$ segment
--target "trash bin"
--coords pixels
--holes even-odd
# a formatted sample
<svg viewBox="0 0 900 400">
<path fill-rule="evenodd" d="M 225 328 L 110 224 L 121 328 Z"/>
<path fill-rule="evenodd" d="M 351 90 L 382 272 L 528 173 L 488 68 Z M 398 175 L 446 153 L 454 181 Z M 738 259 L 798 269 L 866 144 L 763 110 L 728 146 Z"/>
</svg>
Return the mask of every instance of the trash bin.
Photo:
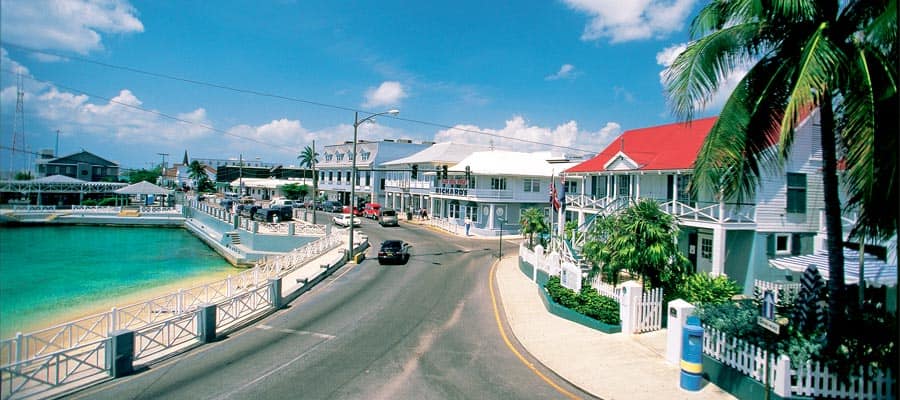
<svg viewBox="0 0 900 400">
<path fill-rule="evenodd" d="M 411 221 L 412 219 L 412 213 L 411 211 L 407 211 L 406 216 L 408 221 Z"/>
<path fill-rule="evenodd" d="M 683 330 L 682 355 L 681 360 L 680 387 L 685 390 L 692 391 L 698 391 L 701 389 L 702 377 L 702 349 L 704 329 L 700 325 L 700 320 L 695 316 L 689 316 Z"/>
</svg>

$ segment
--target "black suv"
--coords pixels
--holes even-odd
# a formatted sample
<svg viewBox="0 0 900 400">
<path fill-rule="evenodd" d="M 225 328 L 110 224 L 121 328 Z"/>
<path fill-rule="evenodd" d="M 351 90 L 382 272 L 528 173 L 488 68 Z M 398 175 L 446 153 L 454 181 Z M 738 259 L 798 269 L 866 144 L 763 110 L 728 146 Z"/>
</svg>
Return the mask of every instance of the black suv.
<svg viewBox="0 0 900 400">
<path fill-rule="evenodd" d="M 387 240 L 381 243 L 381 247 L 378 253 L 378 258 L 379 264 L 385 264 L 391 262 L 405 264 L 410 259 L 409 250 L 409 244 L 399 240 Z"/>
</svg>

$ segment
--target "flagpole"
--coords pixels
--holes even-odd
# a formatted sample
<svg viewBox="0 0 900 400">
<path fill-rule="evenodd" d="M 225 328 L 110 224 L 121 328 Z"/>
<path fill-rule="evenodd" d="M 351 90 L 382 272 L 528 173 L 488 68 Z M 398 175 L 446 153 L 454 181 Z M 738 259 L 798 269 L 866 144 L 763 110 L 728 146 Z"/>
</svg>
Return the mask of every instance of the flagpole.
<svg viewBox="0 0 900 400">
<path fill-rule="evenodd" d="M 554 208 L 553 199 L 556 195 L 554 188 L 555 170 L 552 170 L 551 174 L 550 189 L 549 195 L 550 199 L 550 204 L 551 212 L 549 213 L 550 223 L 550 243 L 547 243 L 552 247 L 553 236 L 554 230 L 554 223 L 553 225 L 554 217 L 554 212 L 553 214 Z"/>
</svg>

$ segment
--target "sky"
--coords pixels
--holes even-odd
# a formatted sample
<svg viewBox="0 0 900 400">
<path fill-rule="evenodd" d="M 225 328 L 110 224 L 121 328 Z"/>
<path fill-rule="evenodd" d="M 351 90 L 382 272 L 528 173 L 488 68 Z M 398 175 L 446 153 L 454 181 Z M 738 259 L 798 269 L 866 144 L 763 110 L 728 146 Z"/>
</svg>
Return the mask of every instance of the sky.
<svg viewBox="0 0 900 400">
<path fill-rule="evenodd" d="M 58 155 L 69 155 L 83 149 L 132 169 L 151 168 L 163 162 L 180 162 L 186 150 L 191 158 L 246 159 L 294 165 L 301 150 L 315 141 L 317 148 L 352 140 L 355 111 L 363 117 L 393 109 L 401 110 L 397 118 L 382 115 L 358 127 L 359 140 L 410 139 L 421 141 L 476 143 L 520 151 L 549 150 L 568 154 L 597 153 L 623 131 L 677 121 L 666 104 L 661 74 L 689 40 L 688 26 L 703 2 L 692 0 L 607 0 L 410 2 L 406 1 L 299 1 L 3 0 L 0 4 L 0 157 L 0 170 L 19 170 L 29 165 L 30 152 L 58 147 Z M 17 76 L 23 81 L 22 124 L 16 130 Z M 715 115 L 724 100 L 715 97 L 697 116 Z"/>
</svg>

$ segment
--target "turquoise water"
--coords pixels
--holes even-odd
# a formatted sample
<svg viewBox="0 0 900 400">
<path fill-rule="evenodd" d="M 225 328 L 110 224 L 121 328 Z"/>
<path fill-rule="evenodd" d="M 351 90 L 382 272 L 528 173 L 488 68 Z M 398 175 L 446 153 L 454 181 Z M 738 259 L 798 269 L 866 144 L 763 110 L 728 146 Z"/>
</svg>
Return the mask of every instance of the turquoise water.
<svg viewBox="0 0 900 400">
<path fill-rule="evenodd" d="M 0 338 L 9 338 L 19 331 L 28 332 L 37 327 L 43 327 L 65 315 L 71 315 L 79 310 L 95 310 L 108 304 L 125 305 L 130 303 L 116 302 L 117 298 L 139 291 L 151 291 L 180 280 L 199 279 L 205 276 L 222 276 L 236 270 L 210 248 L 183 229 L 92 226 L 44 226 L 6 227 L 0 226 Z"/>
</svg>

